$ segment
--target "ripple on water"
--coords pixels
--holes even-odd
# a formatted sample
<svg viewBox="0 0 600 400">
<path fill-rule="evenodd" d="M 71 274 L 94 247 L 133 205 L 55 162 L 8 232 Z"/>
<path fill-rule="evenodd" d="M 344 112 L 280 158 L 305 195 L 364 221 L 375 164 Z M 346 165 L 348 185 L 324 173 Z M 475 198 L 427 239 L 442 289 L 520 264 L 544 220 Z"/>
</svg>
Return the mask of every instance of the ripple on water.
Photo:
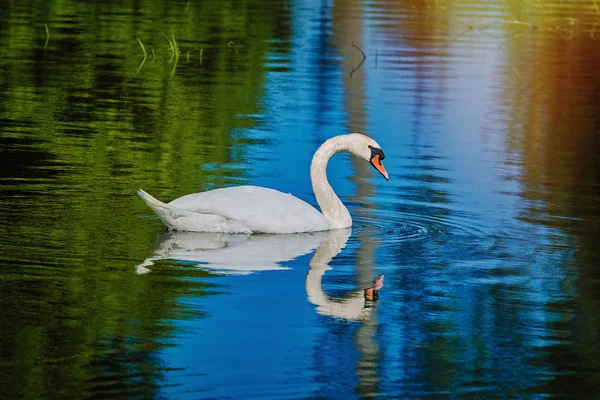
<svg viewBox="0 0 600 400">
<path fill-rule="evenodd" d="M 480 236 L 485 234 L 482 226 L 477 224 L 475 218 L 457 213 L 440 217 L 395 211 L 370 209 L 366 212 L 354 213 L 353 234 L 375 236 L 379 239 L 381 245 L 391 245 L 402 242 L 442 238 L 446 236 Z"/>
</svg>

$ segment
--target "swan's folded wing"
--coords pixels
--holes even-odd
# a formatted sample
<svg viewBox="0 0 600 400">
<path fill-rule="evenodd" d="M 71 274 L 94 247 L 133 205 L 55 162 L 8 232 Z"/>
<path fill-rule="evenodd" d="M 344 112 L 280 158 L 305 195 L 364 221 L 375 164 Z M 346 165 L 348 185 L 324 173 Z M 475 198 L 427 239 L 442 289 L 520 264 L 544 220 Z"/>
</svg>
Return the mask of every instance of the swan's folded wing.
<svg viewBox="0 0 600 400">
<path fill-rule="evenodd" d="M 236 186 L 187 195 L 173 201 L 168 205 L 175 207 L 199 213 L 219 215 L 232 220 L 241 221 L 254 232 L 275 233 L 288 233 L 308 231 L 317 231 L 330 229 L 330 224 L 328 219 L 312 206 L 290 194 L 283 193 L 272 189 L 254 186 Z"/>
</svg>

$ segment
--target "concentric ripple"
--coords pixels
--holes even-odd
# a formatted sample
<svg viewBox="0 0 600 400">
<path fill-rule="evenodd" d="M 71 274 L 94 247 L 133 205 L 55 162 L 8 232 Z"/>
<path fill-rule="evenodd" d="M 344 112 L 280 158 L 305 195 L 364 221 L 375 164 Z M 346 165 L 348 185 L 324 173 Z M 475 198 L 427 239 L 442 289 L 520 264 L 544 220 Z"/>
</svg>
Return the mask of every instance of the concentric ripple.
<svg viewBox="0 0 600 400">
<path fill-rule="evenodd" d="M 354 217 L 353 233 L 357 235 L 377 236 L 382 238 L 384 242 L 394 243 L 408 241 L 421 240 L 430 235 L 430 230 L 423 224 L 407 219 L 397 219 L 393 221 L 380 219 L 375 216 L 369 216 L 362 215 Z"/>
<path fill-rule="evenodd" d="M 353 235 L 364 235 L 377 237 L 381 245 L 391 245 L 401 242 L 440 238 L 446 236 L 480 236 L 484 234 L 484 228 L 476 223 L 472 217 L 455 213 L 441 217 L 385 210 L 361 209 L 353 212 Z"/>
</svg>

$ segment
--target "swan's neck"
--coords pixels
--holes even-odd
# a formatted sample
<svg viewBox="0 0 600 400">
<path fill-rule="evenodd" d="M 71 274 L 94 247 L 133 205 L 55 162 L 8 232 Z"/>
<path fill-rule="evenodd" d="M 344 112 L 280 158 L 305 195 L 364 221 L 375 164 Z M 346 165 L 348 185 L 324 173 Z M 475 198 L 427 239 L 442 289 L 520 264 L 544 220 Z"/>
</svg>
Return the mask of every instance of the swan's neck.
<svg viewBox="0 0 600 400">
<path fill-rule="evenodd" d="M 326 217 L 332 222 L 332 228 L 345 228 L 352 226 L 352 220 L 348 211 L 334 191 L 328 181 L 326 174 L 326 170 L 329 159 L 335 154 L 341 151 L 348 151 L 347 147 L 342 138 L 338 136 L 325 141 L 318 149 L 315 153 L 311 162 L 310 173 L 313 190 L 322 213 Z"/>
</svg>

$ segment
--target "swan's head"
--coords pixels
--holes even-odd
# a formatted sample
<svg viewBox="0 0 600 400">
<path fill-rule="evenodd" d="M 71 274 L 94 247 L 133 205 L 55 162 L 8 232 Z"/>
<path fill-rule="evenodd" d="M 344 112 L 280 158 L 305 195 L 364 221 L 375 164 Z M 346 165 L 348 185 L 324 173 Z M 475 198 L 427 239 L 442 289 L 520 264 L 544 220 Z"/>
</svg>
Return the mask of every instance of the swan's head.
<svg viewBox="0 0 600 400">
<path fill-rule="evenodd" d="M 350 152 L 367 161 L 387 180 L 389 180 L 389 176 L 382 162 L 384 160 L 385 156 L 381 148 L 377 142 L 371 138 L 361 133 L 353 133 L 348 135 L 350 144 L 349 148 Z"/>
</svg>

